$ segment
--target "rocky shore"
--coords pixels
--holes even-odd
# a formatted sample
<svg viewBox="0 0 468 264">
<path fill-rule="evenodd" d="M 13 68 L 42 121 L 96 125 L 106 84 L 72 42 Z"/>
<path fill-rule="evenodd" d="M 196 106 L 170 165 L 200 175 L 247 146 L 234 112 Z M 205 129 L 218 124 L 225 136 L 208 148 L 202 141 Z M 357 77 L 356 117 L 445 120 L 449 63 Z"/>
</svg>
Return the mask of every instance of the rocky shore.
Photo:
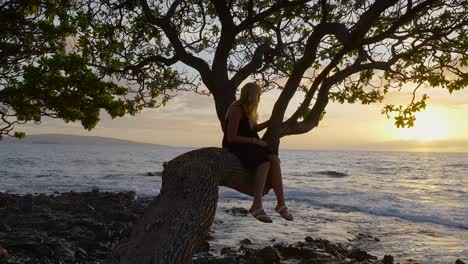
<svg viewBox="0 0 468 264">
<path fill-rule="evenodd" d="M 47 194 L 23 195 L 0 193 L 0 264 L 11 263 L 110 263 L 112 248 L 123 238 L 127 235 L 132 226 L 144 211 L 152 203 L 152 198 L 137 198 L 134 192 L 111 193 L 95 190 L 91 192 L 74 192 Z M 216 239 L 211 232 L 206 235 L 206 239 L 201 245 L 198 252 L 193 259 L 194 264 L 220 264 L 243 263 L 255 264 L 264 263 L 383 263 L 416 263 L 408 260 L 404 262 L 395 260 L 391 255 L 376 257 L 356 248 L 351 249 L 344 245 L 332 243 L 326 240 L 307 237 L 302 241 L 289 244 L 271 242 L 271 245 L 254 245 L 248 238 L 240 241 L 240 247 L 236 248 L 226 247 L 218 249 L 210 247 L 210 241 Z M 233 217 L 240 213 L 238 208 L 233 208 Z M 463 264 L 462 260 L 457 260 L 456 264 Z"/>
</svg>

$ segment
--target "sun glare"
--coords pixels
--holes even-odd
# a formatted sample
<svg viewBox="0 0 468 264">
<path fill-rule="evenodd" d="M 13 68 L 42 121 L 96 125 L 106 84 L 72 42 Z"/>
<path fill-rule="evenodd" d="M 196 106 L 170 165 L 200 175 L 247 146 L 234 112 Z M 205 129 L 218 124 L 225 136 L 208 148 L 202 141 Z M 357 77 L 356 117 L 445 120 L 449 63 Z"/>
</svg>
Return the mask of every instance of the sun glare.
<svg viewBox="0 0 468 264">
<path fill-rule="evenodd" d="M 416 119 L 414 127 L 410 128 L 403 128 L 397 129 L 400 138 L 403 139 L 412 140 L 429 141 L 434 140 L 445 139 L 449 138 L 449 123 L 447 119 L 438 111 L 434 110 L 427 110 L 416 114 Z"/>
</svg>

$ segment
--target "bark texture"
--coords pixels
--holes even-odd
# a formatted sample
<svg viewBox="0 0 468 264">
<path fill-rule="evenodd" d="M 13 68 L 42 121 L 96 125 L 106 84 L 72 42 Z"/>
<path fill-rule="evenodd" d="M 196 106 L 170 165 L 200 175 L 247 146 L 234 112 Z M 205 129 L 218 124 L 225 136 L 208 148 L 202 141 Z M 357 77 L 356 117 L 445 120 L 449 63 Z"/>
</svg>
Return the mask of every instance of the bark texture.
<svg viewBox="0 0 468 264">
<path fill-rule="evenodd" d="M 160 194 L 155 200 L 152 205 L 136 224 L 127 240 L 120 243 L 114 250 L 113 259 L 114 263 L 138 263 L 142 264 L 151 263 L 191 263 L 191 259 L 204 235 L 208 232 L 214 218 L 218 197 L 218 186 L 222 185 L 237 190 L 242 193 L 253 196 L 254 175 L 243 167 L 237 157 L 226 150 L 218 148 L 203 148 L 185 153 L 166 163 L 162 175 L 162 185 Z M 269 181 L 265 189 L 265 195 L 271 188 Z"/>
</svg>

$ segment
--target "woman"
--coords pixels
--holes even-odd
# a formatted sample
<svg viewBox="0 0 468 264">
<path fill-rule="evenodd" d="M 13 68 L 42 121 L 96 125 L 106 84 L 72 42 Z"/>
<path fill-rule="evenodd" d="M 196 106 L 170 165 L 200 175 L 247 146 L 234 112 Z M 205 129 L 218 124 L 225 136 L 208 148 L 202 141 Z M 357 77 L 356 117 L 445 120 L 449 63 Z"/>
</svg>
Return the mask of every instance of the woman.
<svg viewBox="0 0 468 264">
<path fill-rule="evenodd" d="M 228 149 L 238 157 L 246 168 L 255 169 L 255 181 L 254 198 L 253 203 L 249 211 L 256 219 L 263 222 L 272 223 L 271 218 L 264 212 L 262 204 L 262 197 L 266 181 L 268 174 L 271 178 L 271 183 L 277 199 L 277 205 L 275 209 L 282 217 L 290 221 L 294 219 L 285 204 L 280 165 L 280 160 L 266 143 L 260 139 L 257 133 L 269 125 L 269 121 L 257 125 L 257 107 L 260 99 L 261 89 L 257 83 L 247 83 L 242 88 L 239 100 L 232 103 L 227 112 L 226 117 L 226 132 L 224 135 L 222 144 L 224 148 Z"/>
</svg>

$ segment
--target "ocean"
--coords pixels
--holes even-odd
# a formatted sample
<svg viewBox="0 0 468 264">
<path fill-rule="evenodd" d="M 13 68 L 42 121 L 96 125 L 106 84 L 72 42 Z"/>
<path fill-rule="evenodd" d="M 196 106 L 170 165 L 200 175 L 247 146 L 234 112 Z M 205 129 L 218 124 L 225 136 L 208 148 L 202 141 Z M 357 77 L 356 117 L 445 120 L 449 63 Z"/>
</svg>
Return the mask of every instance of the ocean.
<svg viewBox="0 0 468 264">
<path fill-rule="evenodd" d="M 280 242 L 291 243 L 302 240 L 307 236 L 322 238 L 360 248 L 380 257 L 386 254 L 394 255 L 396 260 L 405 261 L 412 259 L 421 263 L 454 263 L 456 259 L 468 261 L 468 153 L 419 153 L 340 151 L 280 150 L 287 203 L 296 220 L 292 222 L 285 221 L 274 212 L 275 198 L 272 191 L 263 199 L 266 212 L 271 215 L 274 223 L 265 225 L 251 217 L 234 217 L 227 211 L 234 207 L 249 208 L 252 198 L 221 186 L 217 212 L 212 228 L 215 239 L 209 243 L 215 248 L 240 246 L 239 241 L 246 238 L 259 245 Z M 0 192 L 23 193 L 43 193 L 77 191 L 89 191 L 96 187 L 103 191 L 122 191 L 135 190 L 138 196 L 154 196 L 158 194 L 161 182 L 162 163 L 192 149 L 188 148 L 156 147 L 148 145 L 75 145 L 53 144 L 0 144 Z"/>
</svg>

